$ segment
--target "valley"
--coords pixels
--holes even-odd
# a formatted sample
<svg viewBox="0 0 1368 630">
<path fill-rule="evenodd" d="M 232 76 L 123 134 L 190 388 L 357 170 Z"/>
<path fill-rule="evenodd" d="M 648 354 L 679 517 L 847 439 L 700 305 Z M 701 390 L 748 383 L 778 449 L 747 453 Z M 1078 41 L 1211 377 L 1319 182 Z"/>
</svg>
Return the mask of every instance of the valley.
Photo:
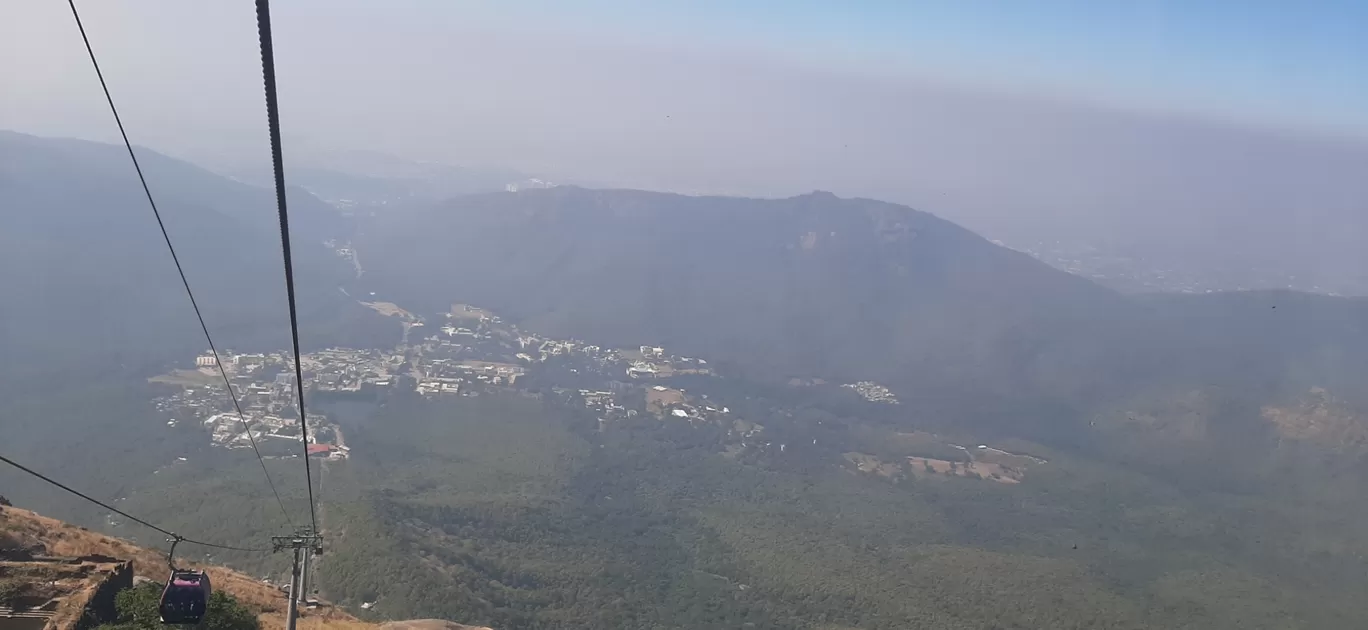
<svg viewBox="0 0 1368 630">
<path fill-rule="evenodd" d="M 342 404 L 348 457 L 329 456 L 321 469 L 330 552 L 319 565 L 325 595 L 366 619 L 435 616 L 505 628 L 634 626 L 804 628 L 814 616 L 848 627 L 980 627 L 1026 616 L 1050 624 L 1131 628 L 1203 627 L 1314 627 L 1355 614 L 1321 596 L 1338 582 L 1326 575 L 1298 588 L 1272 586 L 1274 565 L 1307 578 L 1331 565 L 1298 561 L 1301 548 L 1329 531 L 1292 533 L 1272 508 L 1193 480 L 1177 482 L 1098 457 L 1116 452 L 1108 436 L 1131 422 L 1092 421 L 1091 453 L 951 425 L 928 416 L 936 407 L 873 382 L 843 383 L 808 377 L 777 384 L 751 380 L 709 357 L 679 355 L 660 345 L 614 348 L 532 332 L 489 309 L 466 303 L 428 313 L 393 303 L 384 308 L 418 325 L 408 341 L 384 350 L 330 348 L 305 357 L 310 405 L 321 422 Z M 1195 591 L 1207 607 L 1199 616 L 1182 606 Z M 950 575 L 974 575 L 976 582 L 948 586 L 941 580 Z M 1260 471 L 1236 464 L 1226 472 L 1261 479 Z M 1233 520 L 1259 513 L 1234 540 Z M 1368 544 L 1355 536 L 1334 544 Z M 1243 614 L 1254 606 L 1269 616 Z"/>
<path fill-rule="evenodd" d="M 448 322 L 424 338 L 385 349 L 330 348 L 307 353 L 302 358 L 308 405 L 353 401 L 373 409 L 397 396 L 416 395 L 429 398 L 514 394 L 540 399 L 546 397 L 566 407 L 595 413 L 599 432 L 617 429 L 617 423 L 639 416 L 694 427 L 722 428 L 725 438 L 716 446 L 731 456 L 768 450 L 785 453 L 789 444 L 772 440 L 758 421 L 733 413 L 731 407 L 752 408 L 746 399 L 731 399 L 733 386 L 715 384 L 728 378 L 714 373 L 705 358 L 674 355 L 657 346 L 622 349 L 604 348 L 573 339 L 551 339 L 519 328 L 486 309 L 460 303 L 437 317 Z M 172 431 L 183 423 L 205 429 L 213 445 L 231 449 L 259 448 L 267 457 L 297 457 L 302 447 L 287 444 L 301 441 L 290 357 L 283 351 L 245 353 L 230 351 L 194 357 L 195 370 L 182 366 L 147 380 L 165 391 L 151 401 Z M 307 417 L 310 435 L 306 449 L 309 455 L 339 462 L 352 456 L 341 426 L 315 408 Z M 865 381 L 859 383 L 804 385 L 804 397 L 831 397 L 856 408 L 864 403 L 897 404 L 897 399 L 885 386 Z M 410 329 L 422 326 L 424 319 L 392 303 L 367 303 L 383 314 L 402 317 Z M 792 417 L 798 408 L 775 403 L 754 408 L 764 417 Z M 234 390 L 231 398 L 219 378 L 219 361 Z M 662 384 L 688 378 L 688 390 Z M 244 416 L 235 414 L 234 396 Z"/>
<path fill-rule="evenodd" d="M 316 582 L 325 597 L 366 622 L 431 616 L 504 629 L 637 628 L 1354 628 L 1368 619 L 1355 593 L 1368 586 L 1364 439 L 1368 301 L 1283 291 L 1128 296 L 1061 272 L 923 211 L 818 192 L 774 200 L 560 187 L 489 193 L 343 216 L 305 195 L 294 235 L 299 248 L 302 367 L 311 442 L 302 444 L 269 195 L 164 156 L 148 162 L 153 181 L 180 214 L 171 234 L 190 246 L 185 260 L 221 352 L 209 355 L 157 241 L 132 226 L 138 191 L 99 175 L 124 156 L 93 143 L 0 135 L 0 149 L 45 159 L 5 161 L 0 197 L 35 213 L 2 236 L 3 321 L 0 405 L 4 448 L 138 516 L 227 545 L 250 547 L 309 518 L 301 459 L 314 457 L 314 490 L 327 542 Z M 164 536 L 2 471 L 3 494 L 15 503 L 156 549 Z M 220 549 L 195 558 L 277 583 L 288 568 L 281 557 Z M 243 403 L 244 428 L 217 372 L 222 367 Z M 259 439 L 265 458 L 259 463 L 243 440 Z M 86 172 L 84 189 L 61 184 Z"/>
</svg>

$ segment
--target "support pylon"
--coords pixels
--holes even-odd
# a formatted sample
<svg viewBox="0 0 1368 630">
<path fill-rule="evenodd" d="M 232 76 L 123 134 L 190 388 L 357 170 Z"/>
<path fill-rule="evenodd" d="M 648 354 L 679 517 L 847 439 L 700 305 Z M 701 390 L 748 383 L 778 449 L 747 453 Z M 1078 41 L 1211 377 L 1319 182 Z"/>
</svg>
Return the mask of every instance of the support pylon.
<svg viewBox="0 0 1368 630">
<path fill-rule="evenodd" d="M 298 605 L 306 602 L 307 563 L 311 554 L 318 554 L 322 552 L 322 537 L 318 535 L 309 527 L 299 529 L 294 536 L 284 536 L 272 537 L 274 551 L 291 550 L 293 554 L 289 602 L 287 614 L 287 630 L 296 630 L 296 623 L 298 616 Z"/>
</svg>

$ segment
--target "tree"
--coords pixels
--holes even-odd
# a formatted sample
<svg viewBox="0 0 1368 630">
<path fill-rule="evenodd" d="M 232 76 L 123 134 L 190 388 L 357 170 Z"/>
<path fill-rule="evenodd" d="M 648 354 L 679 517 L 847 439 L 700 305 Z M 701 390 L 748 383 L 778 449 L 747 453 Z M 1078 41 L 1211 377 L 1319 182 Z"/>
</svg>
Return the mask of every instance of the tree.
<svg viewBox="0 0 1368 630">
<path fill-rule="evenodd" d="M 256 616 L 233 597 L 222 591 L 216 591 L 212 595 L 208 603 L 205 617 L 201 625 L 205 630 L 259 630 L 259 623 Z"/>
<path fill-rule="evenodd" d="M 118 625 L 122 626 L 151 629 L 160 626 L 159 603 L 163 585 L 155 583 L 148 582 L 120 592 L 116 598 L 116 609 L 118 613 Z"/>
<path fill-rule="evenodd" d="M 100 630 L 162 630 L 159 608 L 162 587 L 159 583 L 148 582 L 119 593 L 116 599 L 117 622 L 100 626 Z M 210 597 L 204 618 L 200 626 L 206 630 L 260 630 L 259 623 L 255 615 L 230 595 L 221 591 L 215 591 Z"/>
<path fill-rule="evenodd" d="M 17 579 L 0 579 L 0 605 L 10 606 L 13 605 L 13 601 L 23 594 L 26 589 L 25 583 Z"/>
</svg>

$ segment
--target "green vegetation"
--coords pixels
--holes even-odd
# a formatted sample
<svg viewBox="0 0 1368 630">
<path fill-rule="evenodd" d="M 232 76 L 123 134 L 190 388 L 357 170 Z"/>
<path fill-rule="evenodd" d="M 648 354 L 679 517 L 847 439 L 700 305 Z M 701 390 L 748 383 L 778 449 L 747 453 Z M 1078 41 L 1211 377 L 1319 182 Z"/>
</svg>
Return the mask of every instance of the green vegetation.
<svg viewBox="0 0 1368 630">
<path fill-rule="evenodd" d="M 345 605 L 375 602 L 373 615 L 390 618 L 437 616 L 506 629 L 619 627 L 894 628 L 1317 628 L 1360 623 L 1364 613 L 1352 603 L 1364 564 L 1356 556 L 1309 552 L 1315 548 L 1363 549 L 1368 540 L 1323 521 L 1331 512 L 1306 511 L 1301 522 L 1272 502 L 1172 484 L 1123 467 L 1099 465 L 1040 445 L 1026 445 L 1051 462 L 1034 468 L 1020 486 L 944 476 L 893 483 L 843 468 L 836 453 L 808 448 L 724 456 L 715 430 L 646 418 L 624 421 L 599 434 L 575 408 L 510 394 L 443 400 L 397 399 L 351 436 L 359 455 L 330 471 L 329 526 L 340 532 L 320 567 L 323 591 Z M 914 438 L 903 448 L 924 452 L 930 445 Z"/>
<path fill-rule="evenodd" d="M 1264 456 L 1242 461 L 1203 441 L 1175 439 L 1162 431 L 1138 433 L 1121 418 L 1100 418 L 1091 440 L 1096 454 L 1008 439 L 995 444 L 1048 459 L 1016 486 L 941 476 L 890 481 L 853 472 L 840 455 L 855 449 L 892 462 L 906 456 L 964 457 L 908 417 L 937 422 L 915 399 L 891 410 L 831 390 L 774 388 L 740 382 L 686 382 L 691 393 L 738 399 L 732 412 L 764 426 L 766 438 L 790 448 L 728 453 L 725 428 L 638 416 L 597 431 L 597 419 L 555 397 L 513 393 L 434 399 L 398 395 L 347 434 L 354 458 L 317 467 L 324 526 L 332 535 L 318 572 L 324 595 L 359 612 L 361 602 L 375 602 L 375 618 L 440 617 L 501 628 L 685 627 L 844 627 L 1311 628 L 1360 625 L 1364 618 L 1353 593 L 1364 587 L 1368 536 L 1351 524 L 1365 518 L 1359 459 L 1274 442 Z M 127 493 L 127 510 L 218 543 L 253 545 L 281 529 L 279 513 L 250 454 L 200 447 L 176 474 L 149 474 Z M 306 513 L 297 459 L 268 460 L 297 523 Z M 279 578 L 286 558 L 216 552 L 211 561 Z M 1166 396 L 1133 408 L 1177 422 L 1176 396 Z M 1183 404 L 1213 418 L 1226 402 L 1204 399 Z M 115 531 L 158 547 L 160 538 L 124 524 Z M 1258 442 L 1245 441 L 1238 453 L 1251 453 Z"/>
<path fill-rule="evenodd" d="M 1358 625 L 1364 620 L 1353 593 L 1363 587 L 1368 536 L 1349 524 L 1365 517 L 1356 460 L 1283 445 L 1243 464 L 1213 446 L 1152 433 L 1146 442 L 1117 420 L 1090 438 L 1095 454 L 1006 439 L 995 445 L 1045 458 L 1016 486 L 943 475 L 890 481 L 853 472 L 841 454 L 859 450 L 893 462 L 904 456 L 965 457 L 908 417 L 938 421 L 914 399 L 894 409 L 857 400 L 836 389 L 785 388 L 715 380 L 683 383 L 693 393 L 727 398 L 735 414 L 765 427 L 765 438 L 788 449 L 728 451 L 724 426 L 658 420 L 645 413 L 598 431 L 596 418 L 552 395 L 503 394 L 433 399 L 397 395 L 347 434 L 354 458 L 316 467 L 324 526 L 332 535 L 318 572 L 322 594 L 359 613 L 362 602 L 375 602 L 374 618 L 441 617 L 500 628 L 697 627 L 816 628 L 822 627 L 1309 628 Z M 185 462 L 146 477 L 129 490 L 124 507 L 151 520 L 219 543 L 253 545 L 282 529 L 278 510 L 250 454 L 201 447 Z M 268 460 L 296 523 L 306 514 L 298 459 Z M 285 556 L 217 552 L 208 560 L 279 579 L 285 569 Z M 125 524 L 114 531 L 157 548 L 161 538 Z M 1155 400 L 1144 412 L 1170 418 L 1175 412 Z"/>
<path fill-rule="evenodd" d="M 0 605 L 7 606 L 12 606 L 15 600 L 24 595 L 27 587 L 27 580 L 5 577 L 0 577 Z"/>
<path fill-rule="evenodd" d="M 121 592 L 116 597 L 116 608 L 119 616 L 116 622 L 99 626 L 102 630 L 162 630 L 165 626 L 160 622 L 159 602 L 163 585 L 147 582 Z M 210 597 L 203 620 L 198 627 L 204 630 L 260 630 L 257 617 L 230 595 L 216 590 Z"/>
</svg>

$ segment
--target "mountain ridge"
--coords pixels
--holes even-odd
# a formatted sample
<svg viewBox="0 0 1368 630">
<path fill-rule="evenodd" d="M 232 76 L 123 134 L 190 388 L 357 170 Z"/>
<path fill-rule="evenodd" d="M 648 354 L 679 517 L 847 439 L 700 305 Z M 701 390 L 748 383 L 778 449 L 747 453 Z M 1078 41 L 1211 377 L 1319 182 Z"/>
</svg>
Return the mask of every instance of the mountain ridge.
<svg viewBox="0 0 1368 630">
<path fill-rule="evenodd" d="M 1354 380 L 1368 375 L 1368 340 L 1359 322 L 1368 320 L 1363 300 L 1283 292 L 1126 296 L 996 244 L 956 224 L 913 208 L 867 199 L 843 199 L 822 191 L 781 199 L 751 199 L 564 187 L 472 195 L 359 223 L 355 245 L 367 261 L 366 282 L 386 296 L 422 313 L 442 313 L 453 301 L 483 305 L 530 330 L 612 347 L 665 346 L 683 355 L 705 356 L 719 370 L 769 382 L 816 378 L 841 382 L 876 381 L 945 415 L 945 420 L 1088 449 L 1090 422 L 1137 396 L 1165 395 L 1198 385 L 1217 388 L 1240 423 L 1260 422 L 1242 406 L 1286 403 L 1315 386 L 1363 405 L 1368 401 L 1352 392 Z"/>
<path fill-rule="evenodd" d="M 5 228 L 0 231 L 0 287 L 7 293 L 0 305 L 0 348 L 10 359 L 7 371 L 22 363 L 60 370 L 87 363 L 145 364 L 203 347 L 204 341 L 135 172 L 123 147 L 73 139 L 49 138 L 0 131 L 0 200 Z M 209 327 L 221 345 L 282 343 L 286 308 L 273 192 L 227 180 L 197 166 L 136 147 L 146 180 Z M 334 288 L 353 275 L 347 265 L 320 243 L 343 227 L 338 213 L 311 196 L 293 187 L 289 194 L 301 317 L 315 325 L 368 318 L 368 313 Z M 84 337 L 103 340 L 98 344 L 77 344 L 68 331 L 81 331 Z"/>
<path fill-rule="evenodd" d="M 430 211 L 391 216 L 363 227 L 357 244 L 376 258 L 366 273 L 402 301 L 434 309 L 446 295 L 485 305 L 536 328 L 610 344 L 661 343 L 774 372 L 773 377 L 828 376 L 843 370 L 851 379 L 888 377 L 907 367 L 922 373 L 992 368 L 987 346 L 1012 342 L 1012 326 L 1059 327 L 1083 307 L 1121 312 L 1129 305 L 1122 297 L 1087 280 L 1052 269 L 1022 253 L 995 246 L 973 232 L 927 213 L 871 199 L 843 199 L 821 192 L 785 199 L 697 197 L 629 190 L 600 191 L 566 186 L 549 189 L 456 198 Z M 884 339 L 857 333 L 874 330 Z M 692 324 L 713 326 L 705 333 Z"/>
</svg>

